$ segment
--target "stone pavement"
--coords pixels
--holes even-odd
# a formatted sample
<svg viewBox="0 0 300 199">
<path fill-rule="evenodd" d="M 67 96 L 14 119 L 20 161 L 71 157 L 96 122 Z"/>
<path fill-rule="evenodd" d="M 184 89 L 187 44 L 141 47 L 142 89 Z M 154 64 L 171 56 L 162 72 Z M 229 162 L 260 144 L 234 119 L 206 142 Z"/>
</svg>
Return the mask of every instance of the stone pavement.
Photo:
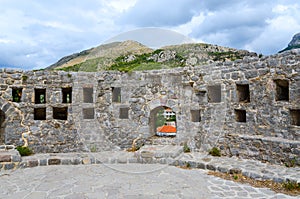
<svg viewBox="0 0 300 199">
<path fill-rule="evenodd" d="M 205 170 L 194 169 L 188 170 L 166 165 L 154 164 L 139 164 L 134 163 L 130 164 L 111 164 L 77 165 L 60 165 L 19 169 L 1 176 L 0 179 L 0 198 L 12 199 L 19 198 L 64 198 L 68 199 L 97 198 L 110 198 L 114 199 L 119 198 L 133 199 L 148 198 L 214 198 L 212 199 L 222 198 L 297 198 L 281 194 L 277 194 L 265 188 L 254 188 L 246 184 L 241 184 L 234 182 L 207 175 Z"/>
<path fill-rule="evenodd" d="M 182 147 L 174 146 L 147 146 L 136 152 L 117 151 L 119 152 L 49 154 L 37 154 L 27 157 L 23 157 L 19 167 L 24 169 L 8 170 L 0 170 L 0 198 L 298 198 L 282 194 L 279 194 L 265 188 L 255 188 L 249 185 L 234 182 L 207 175 L 208 170 L 224 172 L 240 172 L 246 176 L 257 179 L 271 179 L 278 182 L 289 180 L 300 182 L 300 167 L 289 168 L 282 166 L 263 163 L 257 161 L 234 158 L 222 157 L 215 157 L 200 153 L 182 153 Z M 174 166 L 188 166 L 192 168 L 199 168 L 190 170 L 178 168 Z"/>
</svg>

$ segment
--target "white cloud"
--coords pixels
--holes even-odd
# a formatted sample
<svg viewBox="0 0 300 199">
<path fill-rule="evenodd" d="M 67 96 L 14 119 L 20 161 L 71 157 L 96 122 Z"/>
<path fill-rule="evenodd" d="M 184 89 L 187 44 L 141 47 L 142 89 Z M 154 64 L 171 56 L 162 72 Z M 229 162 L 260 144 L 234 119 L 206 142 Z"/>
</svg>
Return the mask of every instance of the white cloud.
<svg viewBox="0 0 300 199">
<path fill-rule="evenodd" d="M 203 13 L 198 14 L 200 15 L 196 15 L 192 17 L 191 21 L 188 22 L 184 24 L 182 24 L 173 28 L 173 30 L 181 33 L 187 36 L 191 34 L 195 29 L 199 28 L 199 24 L 204 23 L 202 22 L 206 19 L 205 18 Z"/>
<path fill-rule="evenodd" d="M 279 16 L 279 17 L 272 19 L 268 21 L 269 25 L 265 28 L 263 32 L 255 38 L 252 42 L 245 45 L 245 49 L 246 49 L 258 52 L 262 52 L 266 54 L 272 54 L 277 52 L 285 48 L 290 40 L 291 40 L 293 35 L 300 30 L 300 20 L 296 20 L 294 17 L 288 16 Z"/>
<path fill-rule="evenodd" d="M 154 0 L 83 0 L 53 0 L 49 1 L 31 0 L 1 0 L 0 15 L 0 64 L 29 66 L 34 67 L 45 67 L 55 62 L 63 56 L 96 46 L 116 35 L 134 29 L 146 27 L 158 27 L 170 29 L 189 36 L 198 41 L 239 48 L 245 48 L 266 54 L 275 53 L 285 47 L 295 33 L 300 32 L 300 5 L 298 0 L 247 0 L 243 1 L 237 0 L 222 1 L 218 0 L 201 1 L 193 0 L 166 0 L 162 1 Z"/>
<path fill-rule="evenodd" d="M 108 2 L 108 5 L 112 7 L 118 11 L 121 12 L 125 11 L 132 7 L 136 4 L 137 0 L 112 0 Z"/>
</svg>

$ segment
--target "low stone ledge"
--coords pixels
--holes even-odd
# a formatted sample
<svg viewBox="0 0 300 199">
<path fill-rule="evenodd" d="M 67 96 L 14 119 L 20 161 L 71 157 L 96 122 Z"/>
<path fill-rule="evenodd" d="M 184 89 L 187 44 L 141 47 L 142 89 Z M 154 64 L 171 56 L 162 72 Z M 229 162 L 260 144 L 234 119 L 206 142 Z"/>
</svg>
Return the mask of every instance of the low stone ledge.
<svg viewBox="0 0 300 199">
<path fill-rule="evenodd" d="M 17 168 L 21 161 L 21 157 L 18 151 L 16 150 L 15 150 L 14 146 L 10 145 L 1 145 L 0 148 L 0 171 L 1 169 L 8 170 L 13 170 Z"/>
</svg>

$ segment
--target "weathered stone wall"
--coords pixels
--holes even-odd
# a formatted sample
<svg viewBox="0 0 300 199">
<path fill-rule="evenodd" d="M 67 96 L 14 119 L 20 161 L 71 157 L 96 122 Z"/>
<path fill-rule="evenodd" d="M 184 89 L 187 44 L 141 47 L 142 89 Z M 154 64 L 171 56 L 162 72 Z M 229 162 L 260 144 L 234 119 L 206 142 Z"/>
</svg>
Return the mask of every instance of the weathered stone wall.
<svg viewBox="0 0 300 199">
<path fill-rule="evenodd" d="M 28 140 L 29 146 L 37 152 L 57 152 L 119 150 L 130 147 L 134 139 L 139 138 L 147 143 L 156 142 L 152 139 L 155 132 L 153 124 L 153 118 L 158 107 L 170 107 L 176 114 L 177 135 L 173 138 L 161 138 L 160 142 L 175 144 L 182 144 L 187 141 L 192 150 L 208 150 L 215 146 L 221 147 L 223 155 L 234 155 L 278 163 L 287 162 L 294 159 L 299 165 L 300 131 L 299 121 L 300 99 L 300 52 L 296 50 L 260 58 L 254 56 L 231 62 L 215 63 L 210 65 L 163 70 L 125 73 L 117 72 L 80 73 L 70 72 L 28 71 L 24 72 L 6 69 L 0 69 L 0 108 L 6 114 L 3 124 L 6 144 L 20 145 Z M 45 99 L 47 103 L 36 103 L 35 89 L 45 89 L 46 94 Z M 12 92 L 13 88 L 22 88 L 21 102 L 12 102 Z M 62 88 L 72 88 L 72 102 L 64 102 Z M 35 110 L 46 108 L 46 118 L 42 120 L 35 118 Z M 200 118 L 196 113 L 200 111 Z"/>
</svg>

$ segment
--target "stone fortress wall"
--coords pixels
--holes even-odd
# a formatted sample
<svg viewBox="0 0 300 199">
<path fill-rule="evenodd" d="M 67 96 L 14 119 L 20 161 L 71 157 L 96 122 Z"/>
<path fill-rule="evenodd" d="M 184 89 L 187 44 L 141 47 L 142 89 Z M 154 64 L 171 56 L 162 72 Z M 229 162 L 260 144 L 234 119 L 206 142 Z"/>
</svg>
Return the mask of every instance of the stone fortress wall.
<svg viewBox="0 0 300 199">
<path fill-rule="evenodd" d="M 223 155 L 237 156 L 275 163 L 288 163 L 293 161 L 300 166 L 300 50 L 291 50 L 283 53 L 260 58 L 255 56 L 232 62 L 214 63 L 209 65 L 188 67 L 165 70 L 131 72 L 127 73 L 108 71 L 94 73 L 51 71 L 23 71 L 7 69 L 0 69 L 0 116 L 1 120 L 0 137 L 0 144 L 27 145 L 37 153 L 118 150 L 130 148 L 133 140 L 139 139 L 147 144 L 175 144 L 182 145 L 186 142 L 193 151 L 207 151 L 215 146 L 220 148 Z M 169 107 L 176 113 L 176 122 L 177 132 L 175 137 L 158 139 L 154 137 L 156 129 L 154 124 L 157 111 L 161 107 Z"/>
</svg>

